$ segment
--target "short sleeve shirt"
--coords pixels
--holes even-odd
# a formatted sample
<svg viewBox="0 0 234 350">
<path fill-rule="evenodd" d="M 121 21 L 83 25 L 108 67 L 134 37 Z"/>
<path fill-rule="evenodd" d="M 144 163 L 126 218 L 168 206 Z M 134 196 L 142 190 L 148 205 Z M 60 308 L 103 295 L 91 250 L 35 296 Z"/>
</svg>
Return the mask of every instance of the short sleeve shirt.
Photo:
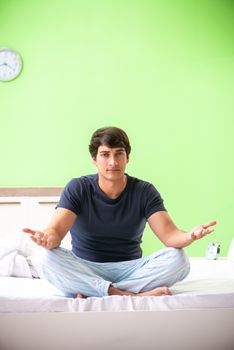
<svg viewBox="0 0 234 350">
<path fill-rule="evenodd" d="M 148 182 L 133 177 L 126 174 L 127 178 L 127 183 L 125 188 L 121 194 L 115 199 L 109 198 L 101 189 L 98 184 L 98 174 L 95 174 L 73 179 L 66 185 L 63 191 L 57 207 L 65 208 L 74 212 L 77 216 L 73 225 L 70 231 L 72 239 L 72 251 L 78 256 L 89 261 L 102 262 L 111 262 L 131 260 L 142 257 L 141 245 L 143 232 L 148 218 L 154 213 L 161 211 L 166 211 L 161 196 L 154 186 Z"/>
</svg>

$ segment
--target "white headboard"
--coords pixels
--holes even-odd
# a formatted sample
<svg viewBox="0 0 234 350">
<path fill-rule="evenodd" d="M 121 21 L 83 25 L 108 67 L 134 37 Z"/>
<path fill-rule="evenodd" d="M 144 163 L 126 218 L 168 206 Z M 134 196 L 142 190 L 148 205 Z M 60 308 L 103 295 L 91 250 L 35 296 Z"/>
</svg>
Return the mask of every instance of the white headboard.
<svg viewBox="0 0 234 350">
<path fill-rule="evenodd" d="M 52 216 L 62 191 L 62 187 L 27 187 L 23 188 L 19 187 L 15 188 L 0 188 L 0 237 L 4 238 L 21 231 L 23 227 L 27 227 L 40 230 L 46 227 Z M 62 245 L 70 248 L 70 233 L 65 238 Z"/>
</svg>

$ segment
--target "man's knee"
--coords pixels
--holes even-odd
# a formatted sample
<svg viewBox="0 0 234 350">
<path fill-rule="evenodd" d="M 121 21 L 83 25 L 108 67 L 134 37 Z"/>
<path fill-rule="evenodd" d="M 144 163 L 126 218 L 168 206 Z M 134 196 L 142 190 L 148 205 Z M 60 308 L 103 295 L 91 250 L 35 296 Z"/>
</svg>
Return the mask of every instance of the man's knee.
<svg viewBox="0 0 234 350">
<path fill-rule="evenodd" d="M 52 250 L 47 249 L 43 249 L 42 258 L 43 262 L 53 262 L 59 261 L 67 257 L 67 254 L 66 249 L 58 247 L 59 248 L 50 249 Z"/>
<path fill-rule="evenodd" d="M 49 250 L 47 249 L 43 249 L 40 259 L 42 271 L 45 273 L 45 272 L 47 269 L 52 270 L 56 270 L 59 265 L 61 265 L 62 257 L 62 253 L 60 250 L 60 248 L 56 248 L 54 249 Z"/>
<path fill-rule="evenodd" d="M 169 250 L 168 251 L 168 259 L 172 265 L 174 269 L 179 270 L 183 270 L 185 276 L 189 273 L 190 269 L 190 263 L 188 258 L 184 250 L 180 248 L 176 248 L 170 247 L 165 249 Z"/>
</svg>

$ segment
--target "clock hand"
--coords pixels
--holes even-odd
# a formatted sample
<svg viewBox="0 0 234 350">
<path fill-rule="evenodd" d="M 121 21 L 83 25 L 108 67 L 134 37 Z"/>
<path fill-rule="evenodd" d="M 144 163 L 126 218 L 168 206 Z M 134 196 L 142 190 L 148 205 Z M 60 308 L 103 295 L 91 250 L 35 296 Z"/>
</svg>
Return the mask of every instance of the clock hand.
<svg viewBox="0 0 234 350">
<path fill-rule="evenodd" d="M 4 66 L 8 67 L 13 70 L 14 70 L 13 67 L 11 67 L 8 63 L 4 62 L 5 63 L 0 64 L 0 66 Z"/>
<path fill-rule="evenodd" d="M 7 63 L 6 64 L 9 68 L 13 69 L 13 67 Z"/>
</svg>

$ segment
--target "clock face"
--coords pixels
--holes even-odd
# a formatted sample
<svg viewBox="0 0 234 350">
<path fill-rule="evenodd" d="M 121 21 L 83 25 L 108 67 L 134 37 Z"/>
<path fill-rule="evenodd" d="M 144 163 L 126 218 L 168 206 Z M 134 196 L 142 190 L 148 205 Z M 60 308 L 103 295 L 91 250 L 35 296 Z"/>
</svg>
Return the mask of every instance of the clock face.
<svg viewBox="0 0 234 350">
<path fill-rule="evenodd" d="M 1 48 L 0 51 L 0 80 L 5 81 L 9 81 L 14 79 L 20 74 L 22 67 L 22 60 L 20 55 L 15 51 L 11 49 L 7 48 Z"/>
</svg>

